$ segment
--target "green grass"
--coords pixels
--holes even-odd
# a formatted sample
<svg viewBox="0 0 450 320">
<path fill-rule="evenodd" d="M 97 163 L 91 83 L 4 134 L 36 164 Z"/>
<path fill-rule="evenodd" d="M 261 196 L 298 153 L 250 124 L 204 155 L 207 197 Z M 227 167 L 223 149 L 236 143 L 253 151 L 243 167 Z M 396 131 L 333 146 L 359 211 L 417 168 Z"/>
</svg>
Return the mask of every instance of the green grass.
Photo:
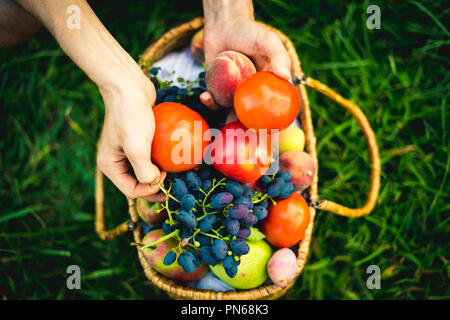
<svg viewBox="0 0 450 320">
<path fill-rule="evenodd" d="M 449 8 L 441 1 L 370 1 L 349 3 L 340 1 L 272 1 L 254 1 L 258 18 L 282 30 L 295 43 L 306 74 L 318 79 L 361 106 L 375 131 L 381 152 L 383 170 L 379 200 L 371 215 L 358 219 L 348 219 L 324 212 L 317 212 L 308 262 L 303 272 L 285 299 L 449 299 L 449 211 L 449 113 L 447 107 L 450 87 L 448 54 L 443 53 L 450 43 L 448 27 Z M 103 121 L 104 106 L 95 85 L 65 56 L 46 30 L 41 30 L 33 39 L 14 47 L 0 50 L 0 292 L 2 299 L 164 299 L 165 295 L 150 285 L 143 274 L 134 248 L 130 247 L 131 235 L 126 235 L 107 243 L 100 241 L 94 232 L 94 182 L 96 141 Z M 363 205 L 368 187 L 369 169 L 365 142 L 355 121 L 338 106 L 308 89 L 318 144 L 320 197 L 351 206 Z M 113 7 L 105 1 L 92 1 L 95 11 L 110 31 L 127 51 L 136 59 L 146 46 L 171 27 L 202 14 L 200 1 L 186 11 L 181 1 L 128 3 L 124 1 Z M 106 204 L 110 228 L 128 218 L 125 198 L 110 184 L 106 184 Z M 82 289 L 69 291 L 66 287 L 66 268 L 73 264 L 80 265 L 82 273 Z M 373 263 L 380 266 L 382 273 L 381 290 L 368 290 L 366 268 Z M 366 9 L 372 3 L 381 7 L 381 30 L 368 30 Z"/>
</svg>

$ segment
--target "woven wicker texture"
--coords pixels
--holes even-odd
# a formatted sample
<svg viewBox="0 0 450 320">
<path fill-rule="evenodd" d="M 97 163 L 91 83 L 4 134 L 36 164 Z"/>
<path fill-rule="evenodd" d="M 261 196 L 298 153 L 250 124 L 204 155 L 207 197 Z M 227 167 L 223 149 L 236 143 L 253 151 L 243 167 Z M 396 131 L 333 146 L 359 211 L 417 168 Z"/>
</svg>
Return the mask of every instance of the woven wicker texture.
<svg viewBox="0 0 450 320">
<path fill-rule="evenodd" d="M 311 204 L 310 210 L 311 220 L 303 239 L 298 245 L 297 256 L 297 269 L 296 278 L 300 275 L 306 261 L 309 249 L 313 227 L 316 208 L 342 215 L 352 217 L 358 217 L 370 213 L 374 206 L 378 195 L 380 184 L 380 164 L 379 153 L 374 134 L 366 118 L 360 108 L 350 101 L 345 99 L 320 82 L 304 76 L 295 48 L 290 40 L 278 30 L 264 24 L 268 28 L 277 33 L 289 53 L 292 63 L 291 71 L 300 99 L 300 119 L 305 135 L 305 149 L 314 159 L 317 170 L 312 184 L 307 190 L 307 197 Z M 305 85 L 322 93 L 346 109 L 353 115 L 364 134 L 369 152 L 371 168 L 370 186 L 365 205 L 357 209 L 351 209 L 328 200 L 318 200 L 318 167 L 316 149 L 316 139 L 314 133 L 309 102 Z M 167 278 L 156 271 L 147 263 L 141 251 L 137 249 L 138 256 L 146 276 L 153 284 L 167 293 L 171 298 L 178 299 L 209 300 L 223 299 L 232 300 L 276 299 L 282 296 L 295 282 L 284 288 L 273 285 L 264 285 L 254 289 L 222 292 L 217 292 L 210 290 L 197 290 Z M 187 46 L 193 34 L 203 26 L 203 18 L 196 18 L 190 21 L 172 29 L 163 35 L 145 50 L 139 63 L 142 67 L 145 60 L 151 64 L 173 50 Z M 96 231 L 101 239 L 109 240 L 127 232 L 139 223 L 139 219 L 135 206 L 135 200 L 128 199 L 129 213 L 131 220 L 126 222 L 111 230 L 107 230 L 105 223 L 103 175 L 97 167 L 96 180 Z M 141 228 L 133 228 L 134 241 L 139 244 L 142 239 Z"/>
</svg>

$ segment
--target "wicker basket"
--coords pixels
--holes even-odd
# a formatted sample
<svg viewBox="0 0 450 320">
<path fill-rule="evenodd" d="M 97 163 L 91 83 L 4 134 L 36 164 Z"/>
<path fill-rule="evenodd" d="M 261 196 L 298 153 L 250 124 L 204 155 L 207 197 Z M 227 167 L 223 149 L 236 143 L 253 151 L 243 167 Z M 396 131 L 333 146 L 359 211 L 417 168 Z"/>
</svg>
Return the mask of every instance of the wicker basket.
<svg viewBox="0 0 450 320">
<path fill-rule="evenodd" d="M 310 244 L 316 209 L 327 211 L 349 217 L 359 217 L 367 214 L 373 209 L 378 195 L 380 184 L 380 164 L 379 153 L 374 133 L 361 109 L 353 103 L 345 99 L 317 80 L 304 76 L 295 48 L 292 43 L 283 33 L 269 26 L 265 25 L 279 35 L 290 56 L 292 63 L 292 76 L 300 97 L 300 120 L 305 133 L 306 143 L 306 150 L 314 159 L 317 167 L 316 174 L 312 184 L 306 191 L 306 198 L 309 199 L 311 219 L 303 240 L 298 244 L 296 278 L 300 275 L 306 261 Z M 371 170 L 370 185 L 365 205 L 356 209 L 351 209 L 327 200 L 319 200 L 318 191 L 318 168 L 316 150 L 316 138 L 314 134 L 306 86 L 318 91 L 337 103 L 353 115 L 364 134 L 370 157 Z M 145 260 L 142 253 L 138 248 L 137 252 L 140 262 L 147 277 L 153 284 L 161 289 L 174 299 L 214 300 L 219 299 L 237 299 L 242 300 L 265 299 L 276 299 L 283 295 L 295 282 L 294 280 L 288 287 L 282 288 L 275 285 L 265 285 L 249 290 L 241 290 L 222 292 L 217 292 L 210 290 L 197 290 L 167 278 L 156 271 Z M 106 230 L 105 224 L 103 174 L 97 167 L 96 176 L 96 219 L 95 223 L 96 231 L 101 239 L 107 241 L 132 230 L 135 242 L 140 243 L 142 239 L 142 234 L 135 206 L 135 200 L 128 199 L 129 213 L 131 220 L 125 222 L 111 230 Z M 193 34 L 199 29 L 203 27 L 204 22 L 203 18 L 196 18 L 190 21 L 172 29 L 166 33 L 144 51 L 140 63 L 145 60 L 155 62 L 171 51 L 180 48 L 187 46 Z"/>
</svg>

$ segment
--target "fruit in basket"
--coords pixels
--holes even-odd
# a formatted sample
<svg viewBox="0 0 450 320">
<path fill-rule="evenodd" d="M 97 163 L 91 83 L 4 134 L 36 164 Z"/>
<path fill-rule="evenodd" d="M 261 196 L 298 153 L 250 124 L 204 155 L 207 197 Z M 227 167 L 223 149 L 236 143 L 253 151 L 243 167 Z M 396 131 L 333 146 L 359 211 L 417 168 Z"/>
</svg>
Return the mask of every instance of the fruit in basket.
<svg viewBox="0 0 450 320">
<path fill-rule="evenodd" d="M 236 89 L 240 83 L 256 72 L 256 69 L 252 61 L 246 56 L 238 52 L 229 50 L 221 53 L 215 57 L 208 67 L 206 75 L 206 83 L 208 91 L 210 92 L 218 104 L 224 107 L 233 107 L 233 100 Z"/>
<path fill-rule="evenodd" d="M 303 238 L 310 221 L 310 211 L 307 203 L 301 195 L 295 192 L 294 192 L 287 198 L 276 201 L 276 204 L 269 204 L 267 217 L 262 221 L 262 231 L 265 236 L 267 241 L 274 246 L 282 248 L 287 248 L 293 246 Z"/>
<path fill-rule="evenodd" d="M 234 105 L 237 117 L 247 128 L 260 129 L 284 129 L 293 123 L 299 111 L 300 103 L 296 88 L 289 81 L 278 77 L 270 72 L 262 71 L 254 74 L 240 84 L 236 90 L 234 98 Z"/>
<path fill-rule="evenodd" d="M 195 33 L 191 40 L 190 47 L 191 53 L 193 57 L 197 62 L 201 64 L 203 63 L 205 58 L 204 55 L 203 33 L 203 29 L 201 29 Z"/>
<path fill-rule="evenodd" d="M 155 122 L 155 132 L 152 144 L 152 160 L 161 169 L 168 172 L 179 172 L 189 170 L 194 168 L 201 164 L 204 151 L 209 143 L 209 126 L 200 114 L 181 104 L 170 102 L 164 102 L 153 107 Z"/>
<path fill-rule="evenodd" d="M 315 175 L 316 169 L 315 165 L 314 160 L 308 153 L 301 151 L 297 151 L 288 151 L 282 154 L 279 158 L 279 162 L 281 169 L 290 172 L 291 176 L 290 181 L 295 185 L 295 190 L 300 191 L 305 189 L 310 186 L 313 181 Z"/>
<path fill-rule="evenodd" d="M 211 160 L 214 167 L 220 172 L 226 176 L 240 182 L 247 183 L 253 182 L 260 178 L 267 170 L 271 163 L 272 157 L 270 135 L 260 134 L 256 131 L 247 129 L 241 122 L 235 121 L 224 126 L 211 145 Z"/>
<path fill-rule="evenodd" d="M 236 266 L 236 275 L 233 277 L 229 277 L 224 267 L 223 262 L 211 267 L 211 271 L 220 279 L 227 284 L 238 289 L 249 289 L 257 287 L 264 283 L 267 279 L 268 276 L 266 267 L 269 260 L 272 255 L 272 248 L 263 240 L 258 240 L 254 241 L 244 241 L 248 246 L 249 252 L 246 254 L 241 256 L 239 265 Z M 228 268 L 235 269 L 232 263 L 229 264 L 232 266 L 224 265 Z"/>
<path fill-rule="evenodd" d="M 267 271 L 270 278 L 276 286 L 284 287 L 291 283 L 295 278 L 296 273 L 297 269 L 297 259 L 293 251 L 288 248 L 283 248 L 277 250 L 272 256 L 268 262 L 267 267 Z"/>
<path fill-rule="evenodd" d="M 142 220 L 148 224 L 155 225 L 161 225 L 163 221 L 167 218 L 167 214 L 163 211 L 157 211 L 160 207 L 160 203 L 153 203 L 147 200 L 140 198 L 136 199 L 136 210 L 139 216 Z"/>
<path fill-rule="evenodd" d="M 279 153 L 282 154 L 288 151 L 292 151 L 294 150 L 299 151 L 303 151 L 305 143 L 305 136 L 303 130 L 296 126 L 292 125 L 287 128 L 279 132 Z"/>
<path fill-rule="evenodd" d="M 169 278 L 183 282 L 189 282 L 198 280 L 208 272 L 209 268 L 205 263 L 201 263 L 199 267 L 194 268 L 191 273 L 184 271 L 182 266 L 175 262 L 174 253 L 178 260 L 181 258 L 182 263 L 189 264 L 188 267 L 192 269 L 192 263 L 194 263 L 194 257 L 191 257 L 192 253 L 188 253 L 180 257 L 181 254 L 172 251 L 178 246 L 178 242 L 173 238 L 169 238 L 151 247 L 143 249 L 143 253 L 146 260 L 149 264 L 151 266 L 159 272 Z M 156 241 L 166 235 L 162 229 L 151 230 L 143 239 L 142 242 L 144 245 Z"/>
</svg>

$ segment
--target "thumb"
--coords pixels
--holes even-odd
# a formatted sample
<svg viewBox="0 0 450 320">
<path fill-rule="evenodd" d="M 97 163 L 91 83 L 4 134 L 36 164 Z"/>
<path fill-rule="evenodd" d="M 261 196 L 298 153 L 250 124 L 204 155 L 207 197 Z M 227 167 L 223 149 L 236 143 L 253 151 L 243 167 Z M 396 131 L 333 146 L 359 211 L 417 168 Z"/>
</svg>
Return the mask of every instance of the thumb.
<svg viewBox="0 0 450 320">
<path fill-rule="evenodd" d="M 161 175 L 160 171 L 157 166 L 152 163 L 150 159 L 150 152 L 125 152 L 126 155 L 133 169 L 137 179 L 140 183 L 151 184 L 155 184 L 159 182 Z"/>
<path fill-rule="evenodd" d="M 284 79 L 289 80 L 291 76 L 291 61 L 286 49 L 277 34 L 270 32 L 265 43 L 264 51 L 265 51 L 263 55 L 267 63 L 264 67 L 265 70 L 273 72 L 276 75 Z"/>
</svg>

